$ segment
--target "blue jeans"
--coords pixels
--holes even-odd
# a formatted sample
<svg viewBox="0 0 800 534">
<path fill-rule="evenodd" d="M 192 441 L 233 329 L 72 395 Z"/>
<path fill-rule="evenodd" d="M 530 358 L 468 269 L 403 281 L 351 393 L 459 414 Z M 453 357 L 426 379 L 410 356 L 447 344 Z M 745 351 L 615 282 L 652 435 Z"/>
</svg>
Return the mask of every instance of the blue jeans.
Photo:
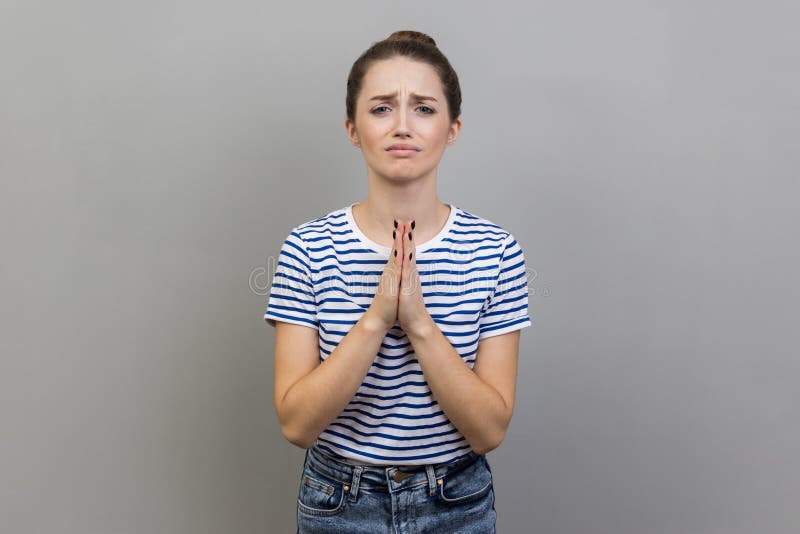
<svg viewBox="0 0 800 534">
<path fill-rule="evenodd" d="M 298 533 L 399 534 L 421 533 L 442 534 L 495 534 L 496 514 L 494 500 L 492 473 L 485 455 L 479 455 L 472 451 L 452 462 L 412 466 L 373 466 L 335 457 L 315 444 L 306 453 L 298 494 L 297 513 Z"/>
</svg>

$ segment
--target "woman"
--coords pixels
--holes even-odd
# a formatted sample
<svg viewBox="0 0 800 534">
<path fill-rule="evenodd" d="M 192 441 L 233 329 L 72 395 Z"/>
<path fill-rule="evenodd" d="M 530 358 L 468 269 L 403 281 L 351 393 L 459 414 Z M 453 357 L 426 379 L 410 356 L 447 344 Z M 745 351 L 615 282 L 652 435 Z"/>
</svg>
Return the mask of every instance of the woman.
<svg viewBox="0 0 800 534">
<path fill-rule="evenodd" d="M 460 131 L 461 92 L 455 71 L 429 35 L 400 30 L 366 50 L 353 65 L 347 83 L 345 126 L 351 143 L 362 151 L 367 166 L 368 198 L 294 227 L 282 246 L 264 319 L 275 328 L 275 406 L 284 436 L 293 444 L 307 449 L 299 488 L 297 516 L 299 532 L 494 532 L 496 515 L 491 471 L 485 454 L 500 445 L 512 416 L 520 330 L 530 325 L 524 256 L 513 235 L 494 223 L 437 198 L 437 167 L 445 148 L 454 143 Z"/>
</svg>

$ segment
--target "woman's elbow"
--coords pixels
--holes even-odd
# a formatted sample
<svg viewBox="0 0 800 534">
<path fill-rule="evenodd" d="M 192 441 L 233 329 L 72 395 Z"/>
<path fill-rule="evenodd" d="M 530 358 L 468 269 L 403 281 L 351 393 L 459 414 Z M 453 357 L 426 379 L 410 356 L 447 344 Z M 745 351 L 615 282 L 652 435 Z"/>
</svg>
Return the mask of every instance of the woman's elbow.
<svg viewBox="0 0 800 534">
<path fill-rule="evenodd" d="M 496 434 L 490 439 L 488 439 L 477 445 L 472 447 L 473 451 L 480 455 L 483 455 L 499 447 L 505 437 L 505 431 Z"/>
<path fill-rule="evenodd" d="M 307 449 L 311 447 L 315 441 L 315 438 L 310 438 L 307 436 L 293 430 L 287 425 L 281 425 L 281 431 L 284 438 L 292 444 L 300 448 Z"/>
</svg>

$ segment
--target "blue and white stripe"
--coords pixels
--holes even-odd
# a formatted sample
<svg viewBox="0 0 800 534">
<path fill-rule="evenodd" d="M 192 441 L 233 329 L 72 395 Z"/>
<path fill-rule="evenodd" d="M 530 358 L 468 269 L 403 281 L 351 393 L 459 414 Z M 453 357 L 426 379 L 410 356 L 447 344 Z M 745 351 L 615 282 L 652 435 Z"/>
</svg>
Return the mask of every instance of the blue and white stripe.
<svg viewBox="0 0 800 534">
<path fill-rule="evenodd" d="M 528 310 L 528 280 L 523 251 L 513 235 L 496 224 L 451 204 L 451 216 L 438 236 L 416 247 L 417 263 L 426 309 L 470 369 L 474 365 L 479 340 L 532 326 Z M 334 455 L 364 463 L 383 465 L 404 465 L 449 462 L 469 452 L 470 446 L 461 433 L 455 428 L 433 398 L 407 335 L 396 324 L 386 335 L 365 378 L 348 406 L 317 438 L 319 446 Z M 367 239 L 354 222 L 350 205 L 293 228 L 281 247 L 264 318 L 272 326 L 279 320 L 318 329 L 321 361 L 326 359 L 369 307 L 391 250 Z"/>
</svg>

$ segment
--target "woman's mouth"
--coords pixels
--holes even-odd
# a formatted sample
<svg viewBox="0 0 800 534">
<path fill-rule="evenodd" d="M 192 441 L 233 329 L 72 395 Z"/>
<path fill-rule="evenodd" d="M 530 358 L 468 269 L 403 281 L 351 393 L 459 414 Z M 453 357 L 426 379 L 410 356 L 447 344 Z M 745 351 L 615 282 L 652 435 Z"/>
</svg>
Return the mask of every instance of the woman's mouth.
<svg viewBox="0 0 800 534">
<path fill-rule="evenodd" d="M 388 152 L 392 155 L 396 157 L 406 157 L 411 156 L 419 152 L 418 150 L 410 149 L 389 149 Z"/>
<path fill-rule="evenodd" d="M 412 155 L 420 151 L 419 148 L 412 144 L 406 143 L 397 143 L 388 147 L 387 151 L 392 155 L 396 157 L 407 157 Z"/>
</svg>

